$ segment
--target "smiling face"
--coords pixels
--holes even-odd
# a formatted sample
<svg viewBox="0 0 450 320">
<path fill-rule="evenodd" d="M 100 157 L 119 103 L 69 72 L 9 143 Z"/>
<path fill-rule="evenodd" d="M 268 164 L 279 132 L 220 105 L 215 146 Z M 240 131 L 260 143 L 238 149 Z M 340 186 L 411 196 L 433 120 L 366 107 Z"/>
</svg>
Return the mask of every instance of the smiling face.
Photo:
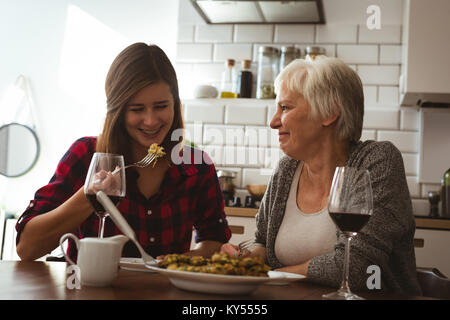
<svg viewBox="0 0 450 320">
<path fill-rule="evenodd" d="M 283 84 L 277 96 L 277 109 L 275 114 L 271 121 L 270 125 L 272 129 L 278 130 L 280 147 L 286 155 L 298 160 L 305 160 L 314 145 L 317 145 L 323 133 L 321 120 L 312 119 L 310 107 L 302 95 L 289 91 Z"/>
<path fill-rule="evenodd" d="M 126 105 L 125 118 L 125 127 L 127 132 L 131 139 L 131 145 L 134 152 L 140 157 L 146 154 L 148 148 L 152 143 L 162 144 L 172 125 L 174 118 L 174 100 L 169 85 L 161 81 L 145 87 L 136 93 Z"/>
</svg>

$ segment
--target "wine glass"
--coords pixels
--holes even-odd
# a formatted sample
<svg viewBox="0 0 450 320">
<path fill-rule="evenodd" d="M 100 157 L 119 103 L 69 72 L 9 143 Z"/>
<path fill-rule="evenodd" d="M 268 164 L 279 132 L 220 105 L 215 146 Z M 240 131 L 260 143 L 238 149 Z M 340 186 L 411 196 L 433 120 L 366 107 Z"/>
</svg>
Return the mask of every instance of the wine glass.
<svg viewBox="0 0 450 320">
<path fill-rule="evenodd" d="M 349 286 L 348 280 L 349 276 L 349 264 L 350 242 L 364 226 L 368 222 L 373 210 L 373 201 L 372 190 L 369 172 L 367 170 L 363 170 L 351 167 L 337 167 L 334 174 L 329 197 L 328 209 L 330 216 L 336 225 L 346 237 L 345 255 L 342 284 L 339 290 L 322 296 L 324 299 L 343 300 L 362 300 L 363 298 L 351 292 Z"/>
<path fill-rule="evenodd" d="M 98 201 L 96 197 L 96 193 L 101 190 L 108 195 L 112 202 L 116 205 L 124 198 L 126 190 L 125 172 L 124 165 L 124 159 L 122 155 L 111 154 L 107 153 L 94 153 L 93 157 L 90 163 L 84 187 L 84 192 L 91 205 L 100 219 L 98 237 L 103 238 L 105 220 L 108 214 L 103 207 Z M 116 168 L 121 168 L 117 173 L 113 174 L 112 173 Z"/>
</svg>

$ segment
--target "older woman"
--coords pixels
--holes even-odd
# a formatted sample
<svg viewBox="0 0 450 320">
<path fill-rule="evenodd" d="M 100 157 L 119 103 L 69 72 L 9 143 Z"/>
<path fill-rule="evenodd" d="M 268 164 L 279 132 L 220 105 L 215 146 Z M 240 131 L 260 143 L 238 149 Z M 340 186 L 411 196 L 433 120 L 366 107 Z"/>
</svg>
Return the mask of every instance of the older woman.
<svg viewBox="0 0 450 320">
<path fill-rule="evenodd" d="M 313 61 L 295 60 L 280 73 L 275 82 L 277 97 L 277 109 L 270 124 L 271 128 L 278 131 L 280 146 L 286 156 L 281 158 L 272 176 L 257 216 L 256 247 L 251 251 L 251 255 L 261 255 L 275 269 L 302 274 L 313 281 L 336 287 L 340 286 L 344 257 L 345 237 L 335 226 L 327 211 L 328 196 L 336 166 L 350 166 L 368 170 L 372 181 L 374 209 L 372 216 L 367 224 L 352 241 L 349 276 L 350 286 L 355 291 L 367 289 L 367 268 L 371 265 L 377 265 L 381 271 L 381 290 L 417 294 L 422 293 L 417 281 L 413 240 L 415 228 L 410 197 L 406 181 L 404 167 L 401 154 L 391 142 L 360 141 L 364 111 L 364 99 L 361 81 L 355 71 L 337 58 L 320 57 Z M 221 250 L 233 254 L 239 253 L 236 246 L 227 244 Z"/>
</svg>

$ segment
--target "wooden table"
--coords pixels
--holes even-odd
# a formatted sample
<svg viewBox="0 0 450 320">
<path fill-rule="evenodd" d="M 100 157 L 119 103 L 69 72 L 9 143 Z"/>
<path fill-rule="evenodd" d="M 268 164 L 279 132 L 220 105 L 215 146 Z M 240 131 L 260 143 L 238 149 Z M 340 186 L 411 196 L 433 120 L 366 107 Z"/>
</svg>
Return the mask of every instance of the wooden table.
<svg viewBox="0 0 450 320">
<path fill-rule="evenodd" d="M 185 291 L 174 287 L 164 275 L 153 273 L 134 271 L 120 270 L 117 278 L 111 287 L 100 288 L 84 286 L 80 289 L 67 289 L 66 282 L 68 275 L 66 271 L 66 262 L 46 262 L 0 261 L 0 300 L 136 300 L 237 300 L 242 301 L 247 300 L 320 300 L 322 294 L 331 292 L 335 289 L 314 284 L 304 280 L 293 282 L 288 285 L 261 285 L 256 291 L 249 295 L 228 295 L 206 294 Z M 367 299 L 384 300 L 392 300 L 397 299 L 408 300 L 427 299 L 429 298 L 376 293 L 370 292 L 359 294 Z"/>
</svg>

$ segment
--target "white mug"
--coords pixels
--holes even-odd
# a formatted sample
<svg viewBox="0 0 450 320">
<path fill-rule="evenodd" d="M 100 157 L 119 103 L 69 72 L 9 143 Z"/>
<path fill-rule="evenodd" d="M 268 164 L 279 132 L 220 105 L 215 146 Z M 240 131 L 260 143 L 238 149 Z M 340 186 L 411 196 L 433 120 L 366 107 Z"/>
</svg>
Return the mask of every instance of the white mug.
<svg viewBox="0 0 450 320">
<path fill-rule="evenodd" d="M 72 265 L 76 265 L 79 269 L 80 275 L 81 285 L 92 286 L 109 286 L 117 276 L 123 245 L 129 240 L 126 236 L 122 235 L 106 238 L 84 238 L 80 241 L 74 234 L 66 233 L 60 239 L 60 246 L 67 262 Z M 62 244 L 68 237 L 74 240 L 78 249 L 77 264 L 74 263 L 67 255 L 63 248 Z"/>
</svg>

